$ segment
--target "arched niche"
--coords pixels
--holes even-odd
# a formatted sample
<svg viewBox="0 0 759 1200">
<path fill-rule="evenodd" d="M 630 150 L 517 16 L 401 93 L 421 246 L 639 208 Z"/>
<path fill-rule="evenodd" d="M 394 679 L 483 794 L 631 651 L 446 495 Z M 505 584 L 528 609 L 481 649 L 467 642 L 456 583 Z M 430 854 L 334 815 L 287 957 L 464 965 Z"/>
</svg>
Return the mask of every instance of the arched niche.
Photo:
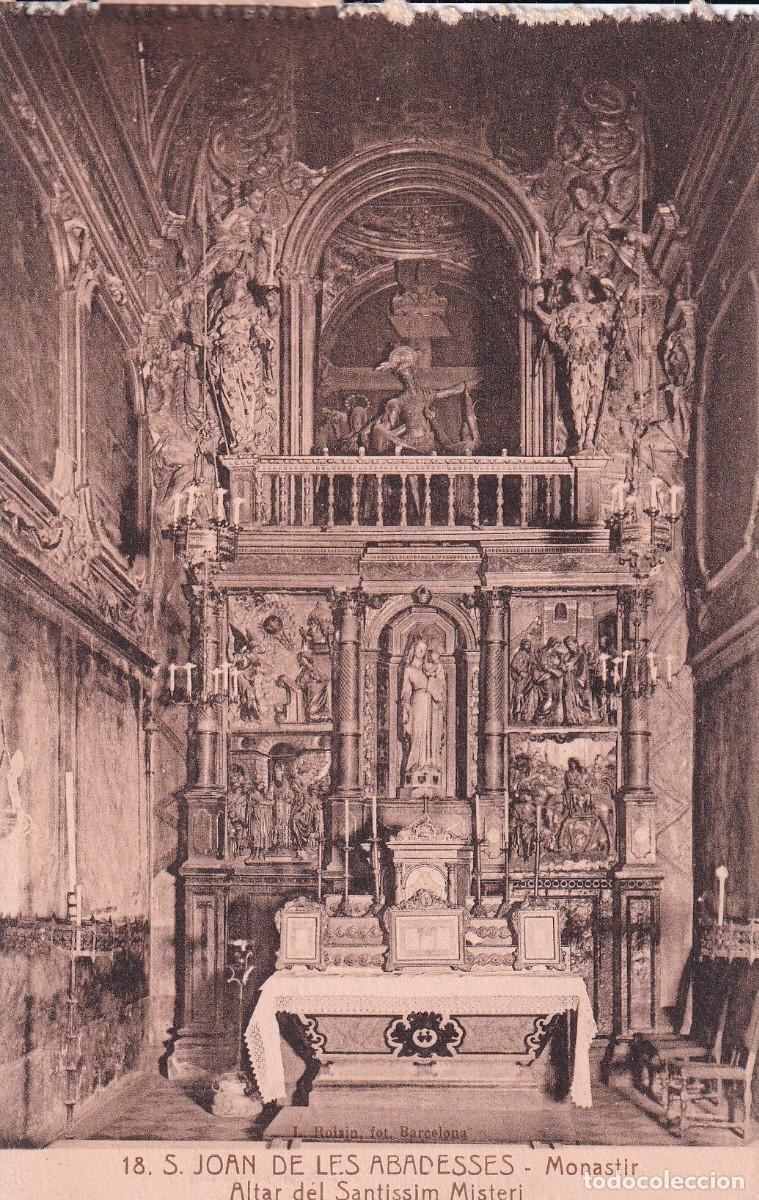
<svg viewBox="0 0 759 1200">
<path fill-rule="evenodd" d="M 470 695 L 476 658 L 467 621 L 450 603 L 423 605 L 397 601 L 387 606 L 368 630 L 364 651 L 367 672 L 377 679 L 373 689 L 378 698 L 376 720 L 372 726 L 377 745 L 368 749 L 377 764 L 376 788 L 380 794 L 415 802 L 426 796 L 452 797 L 466 793 L 468 786 L 469 739 L 476 735 L 468 720 Z M 441 752 L 428 764 L 435 769 L 424 774 L 408 771 L 410 748 L 419 711 L 432 722 L 432 739 Z M 423 665 L 415 668 L 426 692 L 423 676 L 427 671 L 436 678 L 430 688 L 435 698 L 416 697 L 422 703 L 415 705 L 416 681 L 407 675 L 414 643 L 421 639 L 426 649 Z M 404 704 L 412 709 L 410 722 Z"/>
<path fill-rule="evenodd" d="M 466 206 L 458 229 L 459 245 L 448 248 L 441 237 L 436 247 L 433 239 L 412 253 L 400 249 L 383 251 L 398 256 L 344 284 L 329 308 L 323 290 L 318 348 L 318 378 L 314 396 L 313 443 L 318 449 L 330 445 L 331 413 L 344 407 L 345 396 L 357 392 L 367 396 L 369 416 L 377 415 L 386 399 L 398 391 L 398 382 L 391 372 L 374 372 L 374 367 L 385 359 L 402 334 L 393 324 L 392 308 L 410 294 L 398 277 L 403 268 L 432 267 L 438 278 L 429 293 L 440 306 L 439 326 L 429 344 L 434 387 L 445 388 L 469 380 L 476 396 L 481 454 L 520 453 L 523 445 L 523 419 L 520 380 L 520 328 L 522 320 L 521 279 L 511 247 L 470 206 Z M 454 448 L 461 427 L 461 395 L 439 400 L 434 407 L 438 425 Z M 353 249 L 350 241 L 340 241 L 341 227 L 327 245 L 321 271 L 326 282 L 336 273 L 333 265 Z M 459 253 L 464 261 L 447 261 L 446 252 Z"/>
<path fill-rule="evenodd" d="M 81 325 L 82 353 L 82 388 L 84 399 L 83 444 L 80 452 L 106 534 L 112 546 L 129 561 L 145 548 L 147 499 L 145 478 L 147 467 L 138 410 L 139 389 L 132 361 L 113 301 L 107 291 L 96 284 L 82 300 Z"/>
<path fill-rule="evenodd" d="M 446 144 L 403 142 L 374 148 L 345 160 L 316 188 L 295 217 L 284 244 L 281 265 L 283 292 L 283 395 L 288 399 L 283 411 L 282 448 L 289 453 L 308 453 L 312 445 L 318 343 L 320 332 L 320 265 L 325 246 L 335 230 L 363 205 L 388 196 L 421 191 L 451 197 L 474 207 L 512 248 L 516 269 L 524 282 L 539 272 L 538 251 L 544 256 L 549 242 L 544 224 L 521 187 L 496 160 L 481 153 Z M 533 370 L 533 330 L 525 312 L 529 300 L 525 285 L 520 292 L 518 340 L 521 452 L 531 454 L 544 452 L 543 385 L 542 372 Z"/>
</svg>

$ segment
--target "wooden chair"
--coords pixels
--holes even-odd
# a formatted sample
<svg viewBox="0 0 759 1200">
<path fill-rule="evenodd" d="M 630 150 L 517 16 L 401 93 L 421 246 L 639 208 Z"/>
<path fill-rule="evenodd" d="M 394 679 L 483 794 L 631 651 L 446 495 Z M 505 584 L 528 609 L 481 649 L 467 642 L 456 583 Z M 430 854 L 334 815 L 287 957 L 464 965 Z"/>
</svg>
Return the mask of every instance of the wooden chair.
<svg viewBox="0 0 759 1200">
<path fill-rule="evenodd" d="M 728 998 L 724 1003 L 718 1031 L 710 1061 L 704 1062 L 683 1059 L 670 1063 L 669 1096 L 678 1099 L 679 1115 L 674 1132 L 680 1137 L 686 1127 L 713 1125 L 734 1130 L 745 1138 L 751 1115 L 752 1077 L 759 1049 L 759 989 L 754 996 L 750 1016 L 746 1027 L 736 1038 L 736 1045 L 730 1054 L 728 1062 L 722 1062 L 723 1041 L 728 1004 Z M 742 1119 L 736 1118 L 735 1111 L 737 1101 L 742 1102 Z"/>
<path fill-rule="evenodd" d="M 720 1063 L 722 1059 L 722 1048 L 728 1011 L 730 1006 L 732 992 L 728 986 L 721 1006 L 710 1046 L 706 1046 L 694 1040 L 689 1045 L 687 1039 L 680 1038 L 671 1044 L 665 1045 L 657 1041 L 654 1055 L 649 1064 L 649 1093 L 663 1104 L 668 1121 L 679 1120 L 680 1076 L 683 1064 L 698 1063 Z M 676 1117 L 672 1116 L 671 1109 L 677 1105 Z"/>
</svg>

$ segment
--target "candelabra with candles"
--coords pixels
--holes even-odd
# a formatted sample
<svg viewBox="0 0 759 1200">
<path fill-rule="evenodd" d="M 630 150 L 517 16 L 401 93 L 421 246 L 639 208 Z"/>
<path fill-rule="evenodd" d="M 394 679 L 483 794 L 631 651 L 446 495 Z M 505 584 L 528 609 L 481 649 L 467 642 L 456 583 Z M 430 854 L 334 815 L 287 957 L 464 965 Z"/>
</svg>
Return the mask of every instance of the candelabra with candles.
<svg viewBox="0 0 759 1200">
<path fill-rule="evenodd" d="M 662 676 L 669 687 L 673 679 L 673 655 L 663 655 L 661 661 L 643 634 L 646 612 L 652 598 L 652 592 L 642 584 L 659 568 L 673 548 L 675 526 L 682 514 L 678 504 L 683 488 L 677 485 L 669 486 L 666 498 L 662 495 L 666 485 L 654 474 L 642 493 L 620 481 L 611 491 L 612 512 L 608 522 L 611 532 L 611 549 L 616 550 L 620 563 L 628 566 L 637 584 L 630 592 L 628 615 L 629 620 L 627 644 L 618 655 L 599 654 L 598 670 L 603 688 L 618 696 L 627 693 L 637 698 L 653 694 Z"/>
<path fill-rule="evenodd" d="M 620 562 L 628 567 L 635 578 L 641 580 L 648 578 L 663 562 L 666 556 L 673 548 L 675 526 L 681 515 L 678 499 L 683 490 L 679 485 L 669 486 L 667 500 L 662 504 L 662 490 L 667 486 L 654 475 L 642 493 L 623 482 L 617 483 L 612 490 L 611 498 L 612 510 L 608 522 L 611 533 L 611 549 L 616 551 Z"/>
<path fill-rule="evenodd" d="M 198 663 L 189 661 L 185 663 L 169 663 L 166 668 L 166 677 L 170 702 L 181 704 L 192 704 L 200 702 L 207 704 L 215 704 L 228 701 L 235 702 L 239 697 L 239 680 L 240 670 L 235 664 L 226 661 L 209 671 L 209 679 L 197 679 L 195 674 L 198 669 Z"/>
<path fill-rule="evenodd" d="M 236 552 L 243 498 L 237 496 L 231 503 L 231 510 L 228 517 L 226 497 L 228 490 L 220 486 L 214 490 L 215 504 L 213 518 L 201 519 L 198 504 L 198 499 L 202 490 L 199 484 L 194 483 L 174 496 L 173 520 L 168 528 L 172 538 L 175 555 L 193 563 L 204 560 L 220 562 L 233 560 Z"/>
<path fill-rule="evenodd" d="M 618 655 L 599 653 L 597 671 L 604 691 L 618 697 L 626 693 L 636 697 L 652 695 L 662 679 L 670 687 L 672 686 L 674 656 L 669 653 L 661 656 L 652 650 L 648 641 L 642 634 L 647 610 L 652 598 L 651 590 L 639 585 L 630 590 L 628 605 L 629 632 L 627 643 Z"/>
</svg>

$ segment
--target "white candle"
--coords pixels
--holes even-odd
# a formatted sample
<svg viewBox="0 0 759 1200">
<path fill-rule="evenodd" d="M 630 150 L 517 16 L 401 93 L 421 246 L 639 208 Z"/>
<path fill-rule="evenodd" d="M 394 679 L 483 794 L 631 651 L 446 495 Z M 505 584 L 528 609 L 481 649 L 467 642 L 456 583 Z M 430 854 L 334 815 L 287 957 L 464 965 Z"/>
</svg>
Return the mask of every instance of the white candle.
<svg viewBox="0 0 759 1200">
<path fill-rule="evenodd" d="M 613 670 L 613 682 L 615 686 L 619 684 L 620 678 L 619 669 L 622 662 L 622 658 L 616 657 L 612 660 Z"/>
<path fill-rule="evenodd" d="M 628 670 L 628 661 L 632 651 L 628 649 L 623 651 L 622 662 L 622 679 L 625 680 L 627 676 Z"/>
<path fill-rule="evenodd" d="M 245 501 L 243 496 L 236 496 L 232 503 L 233 521 L 234 525 L 239 526 L 240 520 L 241 509 Z"/>
<path fill-rule="evenodd" d="M 724 921 L 725 899 L 725 890 L 726 880 L 729 874 L 727 869 L 723 864 L 716 868 L 715 873 L 718 883 L 718 913 L 717 922 L 719 926 L 722 926 Z"/>
<path fill-rule="evenodd" d="M 620 481 L 615 484 L 611 492 L 611 497 L 612 511 L 615 513 L 623 512 L 624 508 L 625 488 L 625 484 Z"/>
<path fill-rule="evenodd" d="M 230 664 L 226 661 L 224 661 L 219 669 L 221 673 L 222 681 L 222 691 L 226 694 L 229 690 L 229 680 Z"/>
<path fill-rule="evenodd" d="M 604 683 L 606 682 L 608 674 L 607 665 L 610 655 L 601 652 L 598 657 L 601 673 L 601 678 Z"/>
<path fill-rule="evenodd" d="M 475 790 L 474 797 L 474 831 L 475 843 L 479 845 L 480 839 L 480 801 L 479 792 Z"/>
<path fill-rule="evenodd" d="M 218 523 L 224 522 L 226 516 L 225 511 L 224 499 L 228 490 L 221 487 L 215 488 L 216 504 L 216 515 Z"/>
<path fill-rule="evenodd" d="M 346 794 L 344 805 L 344 833 L 345 849 L 348 849 L 350 841 L 350 804 L 348 796 Z M 346 881 L 346 893 L 347 891 L 347 879 Z"/>
<path fill-rule="evenodd" d="M 219 679 L 222 673 L 222 667 L 216 667 L 211 672 L 213 680 L 213 693 L 217 694 L 219 690 Z"/>
<path fill-rule="evenodd" d="M 677 517 L 677 501 L 679 494 L 684 490 L 681 486 L 673 485 L 670 489 L 670 509 L 672 518 Z"/>
<path fill-rule="evenodd" d="M 371 797 L 371 815 L 372 837 L 375 842 L 378 836 L 378 824 L 377 801 L 377 797 L 373 794 Z"/>
<path fill-rule="evenodd" d="M 186 674 L 186 681 L 187 699 L 191 698 L 193 685 L 192 676 L 193 671 L 196 669 L 196 663 L 188 662 L 183 666 Z"/>
<path fill-rule="evenodd" d="M 671 685 L 673 676 L 672 669 L 673 656 L 670 654 L 666 655 L 667 675 L 667 681 L 668 685 Z"/>
<path fill-rule="evenodd" d="M 175 682 L 176 672 L 178 668 L 177 664 L 173 663 L 170 663 L 168 668 L 169 678 L 169 685 L 170 695 L 173 697 L 175 693 Z"/>
<path fill-rule="evenodd" d="M 176 491 L 174 498 L 173 523 L 178 524 L 180 517 L 181 508 L 183 493 L 180 491 Z"/>
<path fill-rule="evenodd" d="M 186 514 L 188 521 L 192 518 L 194 512 L 197 494 L 198 490 L 197 485 L 193 484 L 187 488 L 187 507 Z"/>
<path fill-rule="evenodd" d="M 74 779 L 73 772 L 67 771 L 65 775 L 65 799 L 67 842 L 68 892 L 73 893 L 76 889 L 76 810 L 74 790 Z"/>
<path fill-rule="evenodd" d="M 656 685 L 658 677 L 658 668 L 656 662 L 656 654 L 650 650 L 647 655 L 648 666 L 650 679 L 652 684 Z"/>
<path fill-rule="evenodd" d="M 230 699 L 237 699 L 238 695 L 238 681 L 239 671 L 237 667 L 231 665 L 230 670 Z"/>
<path fill-rule="evenodd" d="M 655 476 L 650 480 L 649 489 L 649 506 L 652 510 L 657 511 L 659 510 L 658 498 L 659 484 L 659 479 Z"/>
</svg>

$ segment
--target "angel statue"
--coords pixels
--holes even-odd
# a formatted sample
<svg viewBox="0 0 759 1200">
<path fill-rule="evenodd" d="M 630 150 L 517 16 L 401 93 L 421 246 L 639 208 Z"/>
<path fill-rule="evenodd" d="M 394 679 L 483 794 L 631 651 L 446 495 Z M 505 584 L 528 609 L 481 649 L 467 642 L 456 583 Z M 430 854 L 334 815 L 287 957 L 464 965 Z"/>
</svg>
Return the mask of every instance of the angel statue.
<svg viewBox="0 0 759 1200">
<path fill-rule="evenodd" d="M 276 330 L 279 314 L 279 295 L 276 289 L 267 289 L 262 303 L 251 290 L 247 271 L 232 272 L 212 293 L 209 309 L 209 375 L 228 427 L 230 450 L 241 452 L 266 452 L 274 449 L 273 440 L 276 427 Z"/>
<path fill-rule="evenodd" d="M 596 445 L 606 388 L 610 355 L 618 314 L 619 304 L 609 281 L 596 279 L 581 271 L 570 276 L 566 286 L 567 300 L 549 311 L 539 300 L 545 300 L 545 287 L 543 281 L 536 281 L 533 286 L 536 294 L 532 311 L 544 328 L 547 339 L 558 351 L 567 382 L 577 451 L 590 452 Z"/>
</svg>

